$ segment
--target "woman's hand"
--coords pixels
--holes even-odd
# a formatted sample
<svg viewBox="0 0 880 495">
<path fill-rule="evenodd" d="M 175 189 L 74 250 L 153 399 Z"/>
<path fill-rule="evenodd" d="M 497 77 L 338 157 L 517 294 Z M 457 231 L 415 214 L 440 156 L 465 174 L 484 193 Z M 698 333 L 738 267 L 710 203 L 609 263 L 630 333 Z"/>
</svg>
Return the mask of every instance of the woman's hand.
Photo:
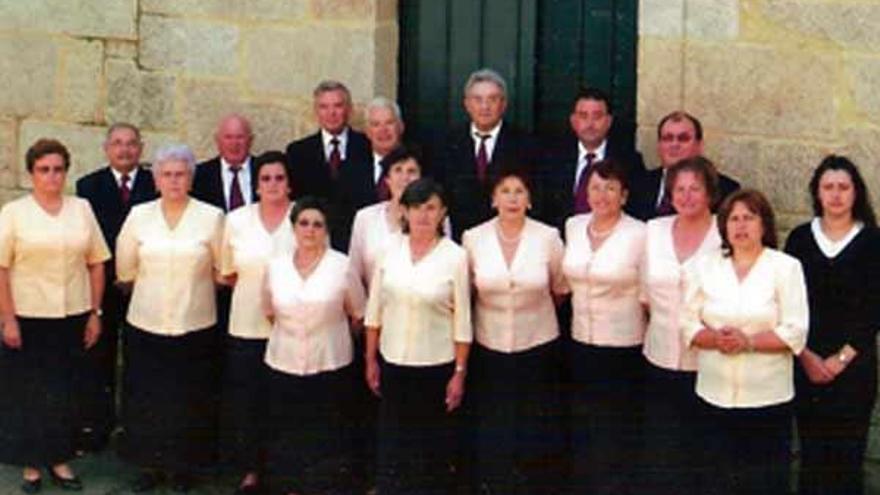
<svg viewBox="0 0 880 495">
<path fill-rule="evenodd" d="M 366 382 L 372 393 L 378 397 L 381 397 L 381 387 L 380 368 L 376 359 L 367 358 L 365 361 L 365 376 Z"/>
<path fill-rule="evenodd" d="M 101 332 L 101 318 L 93 311 L 89 316 L 87 321 L 83 338 L 85 349 L 89 349 L 94 346 L 97 342 Z"/>
<path fill-rule="evenodd" d="M 725 326 L 720 329 L 717 342 L 719 350 L 725 354 L 737 354 L 747 350 L 751 347 L 749 339 L 741 330 L 735 327 Z"/>
<path fill-rule="evenodd" d="M 452 412 L 460 406 L 463 398 L 465 387 L 465 372 L 455 372 L 449 381 L 446 388 L 446 396 L 445 401 L 447 412 Z"/>
<path fill-rule="evenodd" d="M 826 363 L 819 355 L 809 349 L 804 349 L 799 358 L 801 364 L 810 381 L 815 384 L 827 384 L 833 381 L 836 375 L 832 371 L 827 368 Z"/>
<path fill-rule="evenodd" d="M 19 325 L 18 324 L 17 319 L 13 318 L 4 322 L 2 332 L 2 339 L 5 346 L 12 349 L 20 349 L 22 346 L 22 342 Z"/>
</svg>

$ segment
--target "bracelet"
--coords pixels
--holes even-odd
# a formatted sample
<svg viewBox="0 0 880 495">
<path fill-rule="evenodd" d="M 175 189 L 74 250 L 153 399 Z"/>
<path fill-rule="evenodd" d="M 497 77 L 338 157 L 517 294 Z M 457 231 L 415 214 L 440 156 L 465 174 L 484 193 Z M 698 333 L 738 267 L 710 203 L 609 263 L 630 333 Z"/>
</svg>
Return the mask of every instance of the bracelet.
<svg viewBox="0 0 880 495">
<path fill-rule="evenodd" d="M 466 371 L 466 367 L 462 365 L 456 365 L 455 368 L 455 373 L 458 374 L 464 374 Z"/>
</svg>

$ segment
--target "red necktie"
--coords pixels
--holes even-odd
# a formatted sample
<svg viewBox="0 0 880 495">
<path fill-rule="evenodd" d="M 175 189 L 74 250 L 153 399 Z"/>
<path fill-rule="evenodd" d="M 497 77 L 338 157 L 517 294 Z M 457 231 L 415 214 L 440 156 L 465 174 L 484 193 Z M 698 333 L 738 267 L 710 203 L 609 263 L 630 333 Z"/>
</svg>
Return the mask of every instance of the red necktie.
<svg viewBox="0 0 880 495">
<path fill-rule="evenodd" d="M 476 135 L 480 140 L 478 152 L 476 158 L 476 169 L 478 178 L 480 182 L 485 182 L 489 161 L 486 146 L 486 140 L 492 136 L 489 134 L 482 134 L 476 133 Z"/>
<path fill-rule="evenodd" d="M 131 192 L 130 188 L 128 184 L 130 182 L 131 178 L 127 173 L 123 173 L 120 178 L 120 198 L 123 205 L 128 205 L 130 200 Z"/>
<path fill-rule="evenodd" d="M 330 141 L 332 148 L 329 156 L 328 163 L 330 167 L 331 176 L 334 180 L 338 175 L 339 170 L 342 161 L 339 147 L 340 141 L 337 137 L 333 137 Z"/>
<path fill-rule="evenodd" d="M 657 216 L 665 216 L 670 215 L 676 213 L 671 203 L 671 200 L 668 194 L 665 194 L 665 190 L 664 193 L 657 207 Z"/>
<path fill-rule="evenodd" d="M 228 211 L 232 211 L 244 205 L 244 200 L 239 181 L 238 175 L 241 170 L 241 166 L 230 166 L 230 171 L 233 175 L 230 189 L 229 200 L 229 207 Z"/>
<path fill-rule="evenodd" d="M 586 179 L 590 168 L 596 156 L 594 153 L 590 152 L 585 155 L 586 164 L 581 171 L 578 177 L 574 205 L 575 214 L 587 213 L 591 210 L 588 202 L 588 187 Z"/>
</svg>

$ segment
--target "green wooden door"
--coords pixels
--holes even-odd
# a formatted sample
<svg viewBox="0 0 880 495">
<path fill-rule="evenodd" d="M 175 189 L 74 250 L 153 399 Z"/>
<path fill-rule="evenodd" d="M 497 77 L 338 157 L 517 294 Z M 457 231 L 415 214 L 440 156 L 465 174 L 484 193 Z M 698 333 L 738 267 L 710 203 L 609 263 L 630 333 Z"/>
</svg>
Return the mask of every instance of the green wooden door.
<svg viewBox="0 0 880 495">
<path fill-rule="evenodd" d="M 522 128 L 544 135 L 559 133 L 566 129 L 571 100 L 578 86 L 586 84 L 597 86 L 611 93 L 621 123 L 634 122 L 637 0 L 400 0 L 399 9 L 401 31 L 399 97 L 411 137 L 417 141 L 431 139 L 437 132 L 466 120 L 461 102 L 464 82 L 470 72 L 484 66 L 498 70 L 508 81 L 509 102 L 507 118 Z"/>
</svg>

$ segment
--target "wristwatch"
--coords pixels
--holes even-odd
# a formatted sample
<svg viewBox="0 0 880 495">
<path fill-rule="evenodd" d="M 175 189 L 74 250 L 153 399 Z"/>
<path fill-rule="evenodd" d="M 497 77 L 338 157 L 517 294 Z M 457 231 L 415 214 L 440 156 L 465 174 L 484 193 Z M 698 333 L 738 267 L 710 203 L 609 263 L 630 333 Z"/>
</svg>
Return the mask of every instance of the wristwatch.
<svg viewBox="0 0 880 495">
<path fill-rule="evenodd" d="M 103 316 L 104 313 L 102 309 L 100 308 L 93 308 L 90 312 L 95 315 L 99 317 L 99 318 Z"/>
<path fill-rule="evenodd" d="M 848 356 L 842 351 L 837 354 L 837 358 L 840 363 L 842 364 L 846 364 L 849 360 Z"/>
</svg>

